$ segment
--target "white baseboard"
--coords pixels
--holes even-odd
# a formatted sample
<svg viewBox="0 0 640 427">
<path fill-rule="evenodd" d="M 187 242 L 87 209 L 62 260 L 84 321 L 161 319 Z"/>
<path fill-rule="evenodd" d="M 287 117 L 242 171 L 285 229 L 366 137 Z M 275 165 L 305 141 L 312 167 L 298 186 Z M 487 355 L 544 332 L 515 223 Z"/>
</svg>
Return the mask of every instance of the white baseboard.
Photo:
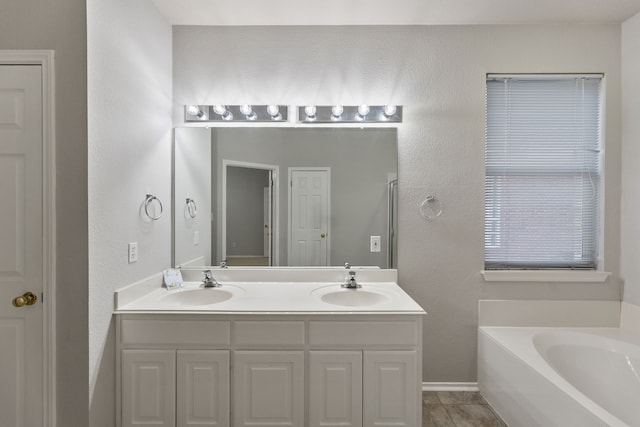
<svg viewBox="0 0 640 427">
<path fill-rule="evenodd" d="M 479 391 L 478 382 L 422 382 L 422 391 Z"/>
</svg>

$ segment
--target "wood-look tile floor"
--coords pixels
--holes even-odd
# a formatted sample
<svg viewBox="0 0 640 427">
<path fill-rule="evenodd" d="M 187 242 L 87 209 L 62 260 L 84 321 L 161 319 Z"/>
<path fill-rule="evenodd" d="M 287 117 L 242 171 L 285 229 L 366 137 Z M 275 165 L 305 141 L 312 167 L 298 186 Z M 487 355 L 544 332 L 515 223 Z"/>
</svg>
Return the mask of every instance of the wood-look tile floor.
<svg viewBox="0 0 640 427">
<path fill-rule="evenodd" d="M 423 392 L 423 412 L 422 427 L 506 427 L 506 425 L 492 409 L 478 392 L 449 392 L 440 391 L 436 392 Z"/>
</svg>

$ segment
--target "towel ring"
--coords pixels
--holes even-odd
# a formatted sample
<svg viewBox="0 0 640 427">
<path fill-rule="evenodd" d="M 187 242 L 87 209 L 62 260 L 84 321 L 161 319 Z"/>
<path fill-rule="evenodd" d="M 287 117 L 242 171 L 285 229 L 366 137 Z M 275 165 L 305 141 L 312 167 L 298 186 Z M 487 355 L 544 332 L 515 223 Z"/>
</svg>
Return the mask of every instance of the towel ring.
<svg viewBox="0 0 640 427">
<path fill-rule="evenodd" d="M 190 198 L 186 198 L 186 206 L 188 214 L 191 218 L 195 218 L 197 215 L 197 206 L 195 200 Z"/>
<path fill-rule="evenodd" d="M 441 215 L 443 210 L 442 203 L 435 195 L 429 195 L 421 204 L 419 208 L 419 212 L 422 217 L 429 221 L 433 221 Z"/>
<path fill-rule="evenodd" d="M 148 218 L 154 221 L 160 219 L 162 215 L 163 211 L 163 206 L 161 202 L 156 196 L 147 193 L 146 198 L 144 204 L 144 211 Z M 149 208 L 150 206 L 155 200 L 159 206 L 160 213 L 155 216 L 150 213 Z"/>
</svg>

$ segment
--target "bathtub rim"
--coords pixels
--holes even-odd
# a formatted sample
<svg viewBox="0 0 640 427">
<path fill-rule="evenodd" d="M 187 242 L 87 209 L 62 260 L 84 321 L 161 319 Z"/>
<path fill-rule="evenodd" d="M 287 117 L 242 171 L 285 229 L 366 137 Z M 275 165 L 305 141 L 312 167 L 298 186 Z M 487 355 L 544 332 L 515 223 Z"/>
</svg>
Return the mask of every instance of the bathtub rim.
<svg viewBox="0 0 640 427">
<path fill-rule="evenodd" d="M 478 326 L 478 333 L 484 335 L 500 348 L 526 365 L 556 388 L 610 426 L 629 426 L 626 423 L 593 401 L 560 375 L 544 358 L 535 347 L 533 337 L 540 332 L 559 331 L 575 332 L 594 335 L 631 344 L 640 347 L 640 336 L 614 327 L 546 327 Z"/>
</svg>

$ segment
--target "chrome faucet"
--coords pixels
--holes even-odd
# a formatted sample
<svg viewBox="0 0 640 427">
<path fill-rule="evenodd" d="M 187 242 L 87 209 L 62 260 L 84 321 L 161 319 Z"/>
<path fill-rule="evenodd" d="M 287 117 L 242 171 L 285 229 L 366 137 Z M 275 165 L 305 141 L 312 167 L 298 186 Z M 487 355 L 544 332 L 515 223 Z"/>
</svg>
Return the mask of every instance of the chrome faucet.
<svg viewBox="0 0 640 427">
<path fill-rule="evenodd" d="M 203 282 L 204 288 L 209 288 L 222 286 L 216 280 L 213 276 L 211 270 L 205 270 L 203 273 L 204 277 Z"/>
<path fill-rule="evenodd" d="M 354 271 L 350 271 L 349 270 L 347 279 L 345 284 L 340 285 L 344 288 L 349 289 L 356 289 L 361 287 L 361 285 L 357 284 L 356 279 L 356 272 Z"/>
<path fill-rule="evenodd" d="M 223 269 L 229 268 L 227 266 L 227 264 L 226 260 L 222 260 L 220 264 L 220 268 Z"/>
</svg>

